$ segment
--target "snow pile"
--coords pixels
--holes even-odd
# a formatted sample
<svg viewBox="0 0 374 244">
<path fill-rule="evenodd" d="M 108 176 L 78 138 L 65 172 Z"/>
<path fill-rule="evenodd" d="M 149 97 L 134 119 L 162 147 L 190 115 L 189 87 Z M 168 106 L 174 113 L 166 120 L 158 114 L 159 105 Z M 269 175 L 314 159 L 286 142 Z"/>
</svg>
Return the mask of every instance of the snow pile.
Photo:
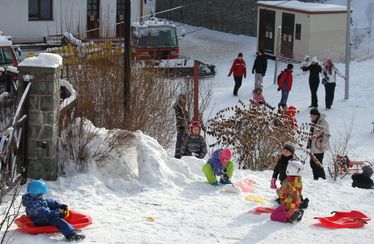
<svg viewBox="0 0 374 244">
<path fill-rule="evenodd" d="M 70 94 L 70 96 L 63 101 L 60 105 L 60 110 L 67 106 L 71 103 L 76 100 L 77 96 L 77 92 L 76 91 L 73 87 L 71 83 L 69 81 L 64 79 L 60 79 L 60 86 L 66 88 Z"/>
<path fill-rule="evenodd" d="M 62 58 L 60 55 L 49 53 L 41 53 L 36 57 L 31 57 L 27 58 L 20 63 L 19 66 L 39 67 L 54 68 L 56 68 L 62 65 Z"/>
</svg>

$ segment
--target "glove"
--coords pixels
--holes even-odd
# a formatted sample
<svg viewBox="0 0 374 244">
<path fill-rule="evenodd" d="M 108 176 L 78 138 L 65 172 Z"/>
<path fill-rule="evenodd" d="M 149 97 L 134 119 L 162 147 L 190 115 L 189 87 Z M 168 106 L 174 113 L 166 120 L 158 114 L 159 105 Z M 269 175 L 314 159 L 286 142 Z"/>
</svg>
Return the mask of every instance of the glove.
<svg viewBox="0 0 374 244">
<path fill-rule="evenodd" d="M 64 204 L 61 204 L 59 207 L 59 209 L 66 210 L 64 211 L 68 210 L 68 205 Z"/>
<path fill-rule="evenodd" d="M 225 172 L 222 176 L 223 179 L 228 180 L 229 180 L 229 178 L 227 174 Z"/>
<path fill-rule="evenodd" d="M 277 91 L 280 91 L 282 89 L 278 88 L 277 87 Z"/>
<path fill-rule="evenodd" d="M 63 204 L 61 205 L 60 206 L 61 218 L 66 218 L 70 216 L 70 211 L 67 205 Z"/>
<path fill-rule="evenodd" d="M 273 189 L 277 189 L 276 182 L 276 178 L 272 178 L 271 181 L 271 183 L 270 188 Z"/>
</svg>

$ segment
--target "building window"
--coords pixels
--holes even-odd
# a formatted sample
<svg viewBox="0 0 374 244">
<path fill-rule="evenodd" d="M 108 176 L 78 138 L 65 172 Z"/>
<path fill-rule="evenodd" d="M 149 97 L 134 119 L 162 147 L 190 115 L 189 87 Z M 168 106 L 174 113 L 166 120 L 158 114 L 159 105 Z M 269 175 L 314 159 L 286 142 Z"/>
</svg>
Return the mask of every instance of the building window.
<svg viewBox="0 0 374 244">
<path fill-rule="evenodd" d="M 301 24 L 296 24 L 296 30 L 295 39 L 297 40 L 301 40 Z"/>
<path fill-rule="evenodd" d="M 53 10 L 52 5 L 52 0 L 28 0 L 29 20 L 52 20 L 52 14 Z"/>
</svg>

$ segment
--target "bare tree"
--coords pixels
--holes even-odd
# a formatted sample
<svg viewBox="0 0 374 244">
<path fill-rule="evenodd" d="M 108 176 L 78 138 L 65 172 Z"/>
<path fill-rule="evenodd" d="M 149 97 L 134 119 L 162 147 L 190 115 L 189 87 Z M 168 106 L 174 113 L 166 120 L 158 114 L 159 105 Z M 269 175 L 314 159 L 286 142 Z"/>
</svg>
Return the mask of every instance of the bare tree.
<svg viewBox="0 0 374 244">
<path fill-rule="evenodd" d="M 368 27 L 369 29 L 368 30 L 369 38 L 371 38 L 372 27 L 374 14 L 374 2 L 369 2 L 367 7 L 366 10 L 366 16 L 368 21 L 369 27 Z"/>
</svg>

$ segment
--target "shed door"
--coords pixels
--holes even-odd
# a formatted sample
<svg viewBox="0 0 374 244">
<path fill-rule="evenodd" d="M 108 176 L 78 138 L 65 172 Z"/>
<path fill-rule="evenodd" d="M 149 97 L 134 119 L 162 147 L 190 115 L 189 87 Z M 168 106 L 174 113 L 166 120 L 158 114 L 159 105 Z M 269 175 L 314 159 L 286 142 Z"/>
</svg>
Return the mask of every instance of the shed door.
<svg viewBox="0 0 374 244">
<path fill-rule="evenodd" d="M 117 0 L 116 20 L 116 37 L 124 37 L 124 24 L 125 6 L 125 1 L 123 0 Z"/>
<path fill-rule="evenodd" d="M 100 30 L 98 29 L 100 25 L 99 22 L 100 2 L 99 0 L 87 0 L 87 38 L 98 38 L 99 36 Z"/>
<path fill-rule="evenodd" d="M 294 36 L 295 16 L 294 14 L 286 13 L 282 13 L 282 27 L 281 54 L 285 57 L 289 58 L 293 58 L 293 52 Z"/>
<path fill-rule="evenodd" d="M 275 25 L 275 11 L 268 10 L 264 9 L 260 9 L 260 14 L 259 31 L 258 44 L 259 50 L 262 49 L 267 53 L 272 54 L 274 54 L 274 47 Z"/>
</svg>

